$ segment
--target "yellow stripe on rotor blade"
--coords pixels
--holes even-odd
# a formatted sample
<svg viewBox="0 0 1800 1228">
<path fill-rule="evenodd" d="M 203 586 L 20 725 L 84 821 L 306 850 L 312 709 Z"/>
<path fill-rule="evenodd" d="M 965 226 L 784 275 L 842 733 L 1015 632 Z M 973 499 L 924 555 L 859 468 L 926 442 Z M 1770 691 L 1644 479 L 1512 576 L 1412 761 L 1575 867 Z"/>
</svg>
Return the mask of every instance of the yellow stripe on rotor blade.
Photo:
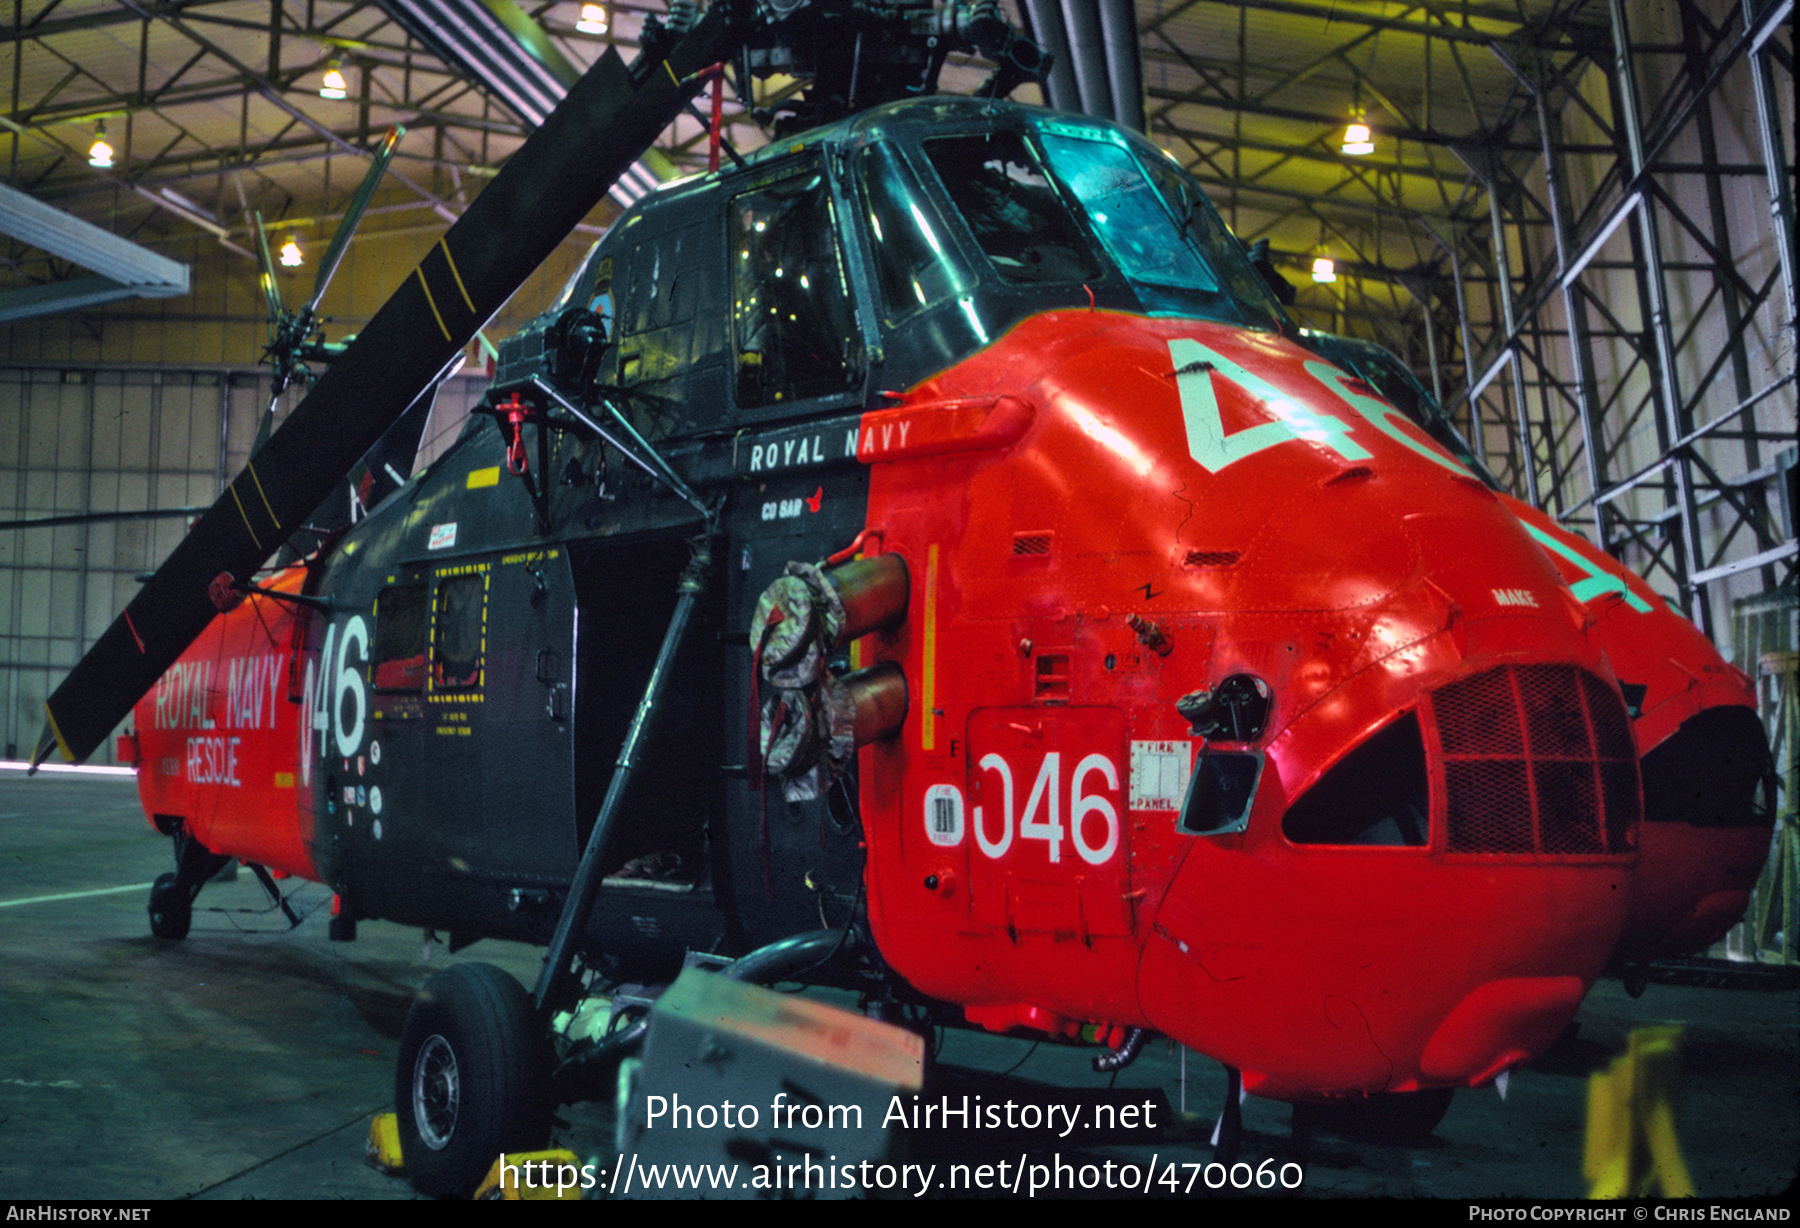
<svg viewBox="0 0 1800 1228">
<path fill-rule="evenodd" d="M 53 712 L 47 701 L 44 706 L 48 728 L 52 734 L 59 750 L 66 762 L 75 763 L 76 758 L 61 732 Z"/>
<path fill-rule="evenodd" d="M 259 538 L 236 491 L 234 482 L 228 487 L 242 519 L 251 535 L 254 543 L 259 550 L 263 548 Z"/>
<path fill-rule="evenodd" d="M 446 340 L 453 340 L 452 335 L 445 324 L 428 286 L 421 263 L 415 271 L 433 314 Z"/>
<path fill-rule="evenodd" d="M 252 463 L 247 463 L 246 468 L 249 473 L 275 528 L 280 529 L 282 526 L 267 497 Z"/>
<path fill-rule="evenodd" d="M 445 240 L 440 239 L 438 245 L 443 252 L 445 261 L 451 272 L 454 280 L 471 314 L 475 314 L 475 307 L 460 276 Z"/>
</svg>

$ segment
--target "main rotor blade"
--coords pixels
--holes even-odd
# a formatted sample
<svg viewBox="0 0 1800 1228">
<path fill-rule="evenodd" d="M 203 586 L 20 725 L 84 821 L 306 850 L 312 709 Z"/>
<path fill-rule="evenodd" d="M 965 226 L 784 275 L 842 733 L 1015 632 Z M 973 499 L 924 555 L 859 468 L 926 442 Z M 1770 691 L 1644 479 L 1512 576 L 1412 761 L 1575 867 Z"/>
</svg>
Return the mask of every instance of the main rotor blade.
<svg viewBox="0 0 1800 1228">
<path fill-rule="evenodd" d="M 28 530 L 64 526 L 139 520 L 163 519 L 196 516 L 206 511 L 201 507 L 176 507 L 135 511 L 98 512 L 43 516 L 0 521 L 0 531 Z"/>
<path fill-rule="evenodd" d="M 271 437 L 273 426 L 275 409 L 281 395 L 283 382 L 278 371 L 274 379 L 274 386 L 271 399 L 260 418 L 249 454 L 254 457 L 261 451 Z"/>
<path fill-rule="evenodd" d="M 278 334 L 280 323 L 285 313 L 276 282 L 265 230 L 259 209 L 252 213 L 256 243 L 255 250 L 259 267 L 259 282 L 264 293 L 269 316 L 270 337 L 272 342 Z"/>
<path fill-rule="evenodd" d="M 698 73 L 727 53 L 737 34 L 736 4 L 719 3 L 658 62 L 640 62 L 634 74 L 610 48 L 569 93 L 322 377 L 46 702 L 47 724 L 32 758 L 39 764 L 56 748 L 73 761 L 84 760 L 215 616 L 207 585 L 222 572 L 248 579 L 458 353 L 681 110 L 699 86 Z"/>
<path fill-rule="evenodd" d="M 314 315 L 358 225 L 361 217 L 380 182 L 393 155 L 398 142 L 407 130 L 396 125 L 389 128 L 334 235 L 327 251 L 319 266 L 312 296 L 305 310 L 310 315 Z"/>
</svg>

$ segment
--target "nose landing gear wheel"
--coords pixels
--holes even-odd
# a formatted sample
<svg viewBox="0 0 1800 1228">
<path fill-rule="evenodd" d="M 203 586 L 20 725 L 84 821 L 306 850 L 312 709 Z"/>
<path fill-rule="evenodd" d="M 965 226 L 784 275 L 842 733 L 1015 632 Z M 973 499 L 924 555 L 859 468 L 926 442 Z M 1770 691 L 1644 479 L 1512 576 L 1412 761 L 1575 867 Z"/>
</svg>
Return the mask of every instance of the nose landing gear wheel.
<svg viewBox="0 0 1800 1228">
<path fill-rule="evenodd" d="M 180 941 L 186 937 L 190 928 L 192 916 L 192 894 L 177 881 L 177 875 L 171 872 L 162 874 L 155 880 L 149 897 L 148 912 L 151 932 L 157 938 L 172 941 Z"/>
<path fill-rule="evenodd" d="M 423 1194 L 468 1197 L 501 1153 L 541 1149 L 548 1133 L 549 1039 L 523 987 L 507 973 L 486 964 L 465 964 L 432 978 L 408 1011 L 398 1055 L 395 1094 L 403 1162 L 409 1179 Z"/>
</svg>

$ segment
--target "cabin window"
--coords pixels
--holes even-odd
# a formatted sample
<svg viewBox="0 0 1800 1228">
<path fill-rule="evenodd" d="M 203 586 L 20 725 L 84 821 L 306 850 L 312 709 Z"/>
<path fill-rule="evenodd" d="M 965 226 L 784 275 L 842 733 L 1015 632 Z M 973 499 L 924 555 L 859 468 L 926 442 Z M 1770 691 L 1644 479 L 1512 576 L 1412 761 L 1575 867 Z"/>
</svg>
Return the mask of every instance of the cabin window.
<svg viewBox="0 0 1800 1228">
<path fill-rule="evenodd" d="M 881 142 L 862 151 L 859 161 L 871 246 L 886 319 L 898 320 L 923 307 L 939 302 L 965 289 L 962 266 L 945 231 L 943 221 L 895 147 Z"/>
<path fill-rule="evenodd" d="M 377 691 L 419 690 L 425 679 L 428 600 L 427 589 L 422 583 L 384 588 L 377 597 L 372 682 Z"/>
<path fill-rule="evenodd" d="M 665 233 L 645 235 L 640 226 L 633 248 L 622 257 L 617 296 L 618 323 L 617 338 L 621 346 L 621 382 L 635 386 L 682 379 L 694 365 L 722 352 L 724 327 L 717 310 L 717 241 L 708 242 L 704 227 L 698 224 Z M 606 318 L 612 313 L 615 288 L 611 276 L 596 281 L 589 307 Z"/>
<path fill-rule="evenodd" d="M 631 214 L 607 240 L 609 255 L 597 261 L 585 305 L 609 323 L 612 346 L 602 379 L 632 393 L 619 400 L 638 430 L 650 439 L 718 426 L 727 402 L 729 321 L 726 302 L 726 266 L 716 193 L 688 194 Z"/>
<path fill-rule="evenodd" d="M 610 281 L 611 256 L 601 256 L 599 241 L 589 248 L 580 266 L 564 285 L 551 310 L 558 312 L 572 305 L 580 305 L 589 295 L 591 288 L 599 276 L 599 270 L 602 263 L 608 265 L 607 277 Z"/>
<path fill-rule="evenodd" d="M 926 154 L 981 250 L 1005 281 L 1022 284 L 1083 283 L 1103 276 L 1084 235 L 1035 156 L 1017 133 L 940 138 L 925 143 Z"/>
<path fill-rule="evenodd" d="M 700 276 L 698 249 L 701 245 L 698 227 L 690 227 L 641 243 L 633 255 L 627 316 L 623 325 L 625 332 L 636 335 L 660 329 L 693 319 L 696 290 Z"/>
<path fill-rule="evenodd" d="M 854 387 L 857 373 L 852 348 L 855 331 L 853 307 L 835 235 L 836 228 L 822 174 L 815 170 L 734 197 L 730 214 L 738 405 L 757 407 L 847 392 Z"/>
<path fill-rule="evenodd" d="M 608 338 L 615 336 L 617 331 L 613 287 L 613 260 L 610 256 L 596 262 L 595 275 L 591 288 L 587 292 L 587 308 L 602 318 Z"/>
<path fill-rule="evenodd" d="M 434 617 L 432 663 L 434 689 L 476 689 L 481 685 L 486 641 L 485 612 L 486 574 L 472 574 L 443 579 L 438 586 Z"/>
</svg>

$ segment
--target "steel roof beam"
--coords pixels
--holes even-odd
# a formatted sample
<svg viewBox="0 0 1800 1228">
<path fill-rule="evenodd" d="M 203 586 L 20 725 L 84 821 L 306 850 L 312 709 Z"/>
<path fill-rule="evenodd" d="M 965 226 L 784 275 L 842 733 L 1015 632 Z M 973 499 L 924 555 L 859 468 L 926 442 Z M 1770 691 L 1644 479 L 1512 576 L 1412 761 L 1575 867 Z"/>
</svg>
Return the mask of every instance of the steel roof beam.
<svg viewBox="0 0 1800 1228">
<path fill-rule="evenodd" d="M 1493 32 L 1486 32 L 1451 23 L 1447 17 L 1439 18 L 1437 23 L 1412 21 L 1378 16 L 1335 3 L 1324 5 L 1306 3 L 1301 0 L 1257 0 L 1252 7 L 1257 11 L 1317 19 L 1322 25 L 1343 24 L 1407 34 L 1426 40 L 1482 46 L 1529 29 L 1520 25 L 1518 11 L 1497 7 L 1474 15 L 1497 26 Z M 1200 4 L 1210 4 L 1235 9 L 1247 7 L 1240 0 L 1190 0 L 1142 27 L 1146 32 L 1166 25 L 1177 16 Z M 1545 45 L 1574 48 L 1572 43 L 1553 41 Z"/>
<path fill-rule="evenodd" d="M 1241 102 L 1225 97 L 1212 97 L 1153 86 L 1147 94 L 1154 101 L 1187 105 L 1300 123 L 1326 130 L 1341 128 L 1343 117 L 1324 115 L 1261 103 Z M 1483 135 L 1479 132 L 1456 135 L 1431 129 L 1411 127 L 1384 127 L 1383 136 L 1432 146 L 1449 147 L 1465 145 Z M 1536 154 L 1537 145 L 1531 141 L 1495 143 L 1487 146 L 1500 152 L 1524 155 Z"/>
<path fill-rule="evenodd" d="M 33 248 L 88 269 L 94 275 L 0 293 L 0 323 L 126 297 L 168 297 L 189 292 L 189 267 L 163 257 L 15 190 L 0 185 L 0 231 Z"/>
</svg>

